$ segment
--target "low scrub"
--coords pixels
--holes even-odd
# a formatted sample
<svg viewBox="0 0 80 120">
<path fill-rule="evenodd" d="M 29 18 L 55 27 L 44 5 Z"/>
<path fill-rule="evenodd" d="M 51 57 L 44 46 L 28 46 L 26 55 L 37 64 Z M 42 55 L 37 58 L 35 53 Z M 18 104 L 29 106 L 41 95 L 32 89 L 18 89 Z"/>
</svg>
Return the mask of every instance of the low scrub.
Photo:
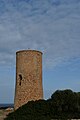
<svg viewBox="0 0 80 120">
<path fill-rule="evenodd" d="M 60 119 L 65 119 L 63 120 L 70 119 L 79 119 L 80 117 L 80 93 L 78 92 L 79 93 L 74 92 L 71 90 L 58 90 L 56 91 L 54 92 L 56 93 L 53 93 L 50 99 L 46 100 L 45 100 L 29 101 L 29 102 L 21 107 L 15 111 L 9 114 L 5 120 L 45 120 Z"/>
</svg>

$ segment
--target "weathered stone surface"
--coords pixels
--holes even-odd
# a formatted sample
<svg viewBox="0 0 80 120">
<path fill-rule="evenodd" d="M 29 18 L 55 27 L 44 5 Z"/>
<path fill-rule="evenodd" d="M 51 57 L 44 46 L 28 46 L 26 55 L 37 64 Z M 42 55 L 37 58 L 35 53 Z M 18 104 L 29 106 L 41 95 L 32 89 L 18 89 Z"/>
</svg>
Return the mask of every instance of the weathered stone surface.
<svg viewBox="0 0 80 120">
<path fill-rule="evenodd" d="M 42 99 L 43 97 L 42 81 L 42 53 L 38 51 L 32 50 L 25 50 L 21 51 L 18 51 L 16 54 L 16 82 L 15 95 L 14 108 L 16 109 L 18 108 L 29 101 L 34 100 Z"/>
</svg>

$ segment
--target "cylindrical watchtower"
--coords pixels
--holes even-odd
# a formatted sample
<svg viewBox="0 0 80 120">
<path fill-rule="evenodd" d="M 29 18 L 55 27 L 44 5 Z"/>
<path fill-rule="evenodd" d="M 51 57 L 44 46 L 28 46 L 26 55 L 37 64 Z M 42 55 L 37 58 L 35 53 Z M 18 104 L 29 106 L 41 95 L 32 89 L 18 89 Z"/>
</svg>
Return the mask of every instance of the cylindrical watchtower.
<svg viewBox="0 0 80 120">
<path fill-rule="evenodd" d="M 15 109 L 19 108 L 21 106 L 29 101 L 34 100 L 38 100 L 43 98 L 42 80 L 42 53 L 40 51 L 32 50 L 24 50 L 16 52 L 16 82 L 15 93 L 14 108 Z"/>
</svg>

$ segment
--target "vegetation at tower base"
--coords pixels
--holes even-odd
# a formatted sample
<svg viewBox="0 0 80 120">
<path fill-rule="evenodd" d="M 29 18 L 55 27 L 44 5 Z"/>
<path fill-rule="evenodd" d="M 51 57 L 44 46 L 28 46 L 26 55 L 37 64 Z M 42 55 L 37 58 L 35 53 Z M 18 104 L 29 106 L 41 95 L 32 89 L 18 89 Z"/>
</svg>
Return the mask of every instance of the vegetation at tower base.
<svg viewBox="0 0 80 120">
<path fill-rule="evenodd" d="M 80 93 L 78 92 L 74 92 L 71 90 L 57 90 L 56 92 L 52 94 L 51 98 L 47 100 L 29 101 L 29 102 L 18 109 L 12 113 L 9 114 L 5 120 L 45 120 L 60 119 L 65 119 L 63 120 L 72 119 L 79 119 L 80 117 Z"/>
</svg>

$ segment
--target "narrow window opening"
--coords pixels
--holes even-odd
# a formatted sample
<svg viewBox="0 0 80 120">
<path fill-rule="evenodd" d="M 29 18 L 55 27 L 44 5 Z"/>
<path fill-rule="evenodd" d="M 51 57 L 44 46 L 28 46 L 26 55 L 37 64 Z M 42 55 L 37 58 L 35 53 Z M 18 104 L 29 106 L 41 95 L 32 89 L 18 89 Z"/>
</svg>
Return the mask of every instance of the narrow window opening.
<svg viewBox="0 0 80 120">
<path fill-rule="evenodd" d="M 22 76 L 23 75 L 19 74 L 19 84 L 21 87 Z"/>
</svg>

